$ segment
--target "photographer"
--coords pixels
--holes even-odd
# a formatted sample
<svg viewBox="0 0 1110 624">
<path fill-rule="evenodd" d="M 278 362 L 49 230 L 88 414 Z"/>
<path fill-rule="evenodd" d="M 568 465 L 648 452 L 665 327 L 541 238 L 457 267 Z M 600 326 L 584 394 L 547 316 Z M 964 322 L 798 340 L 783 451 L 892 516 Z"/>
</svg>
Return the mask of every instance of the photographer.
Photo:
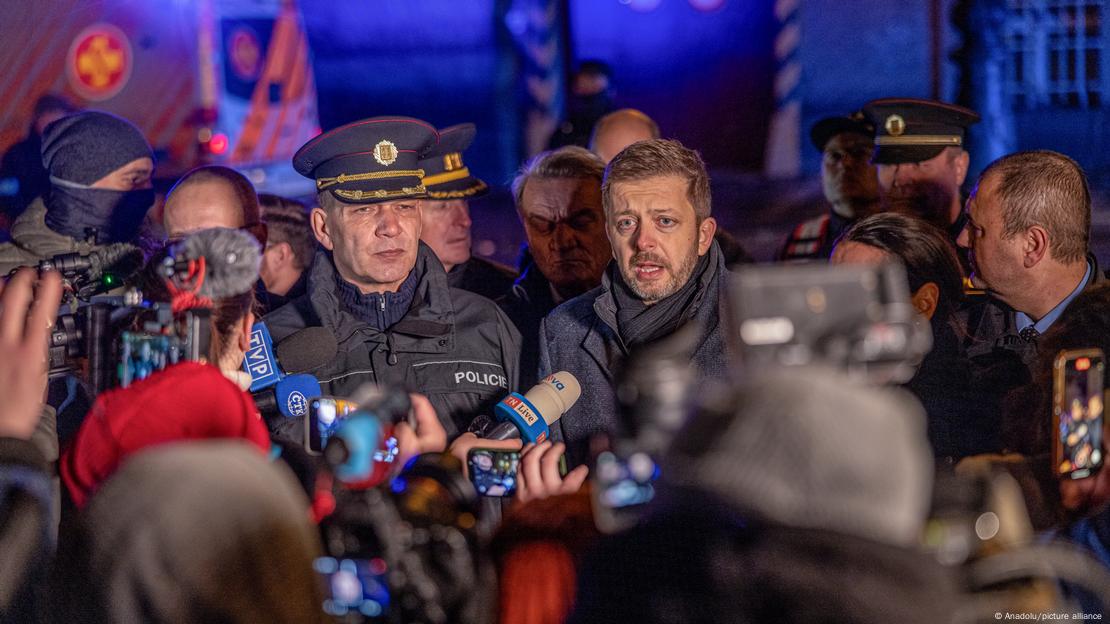
<svg viewBox="0 0 1110 624">
<path fill-rule="evenodd" d="M 71 445 L 64 452 L 60 465 L 61 476 L 74 503 L 81 508 L 100 484 L 111 475 L 128 456 L 150 446 L 185 439 L 216 438 L 243 438 L 265 451 L 269 449 L 269 434 L 249 393 L 250 377 L 242 368 L 253 322 L 254 284 L 257 278 L 260 253 L 258 243 L 246 232 L 225 229 L 206 231 L 243 251 L 236 254 L 236 264 L 242 266 L 247 276 L 236 292 L 218 292 L 211 279 L 197 293 L 173 292 L 165 278 L 154 276 L 147 280 L 146 296 L 155 301 L 171 301 L 178 315 L 198 306 L 210 309 L 210 343 L 206 362 L 182 362 L 157 372 L 127 388 L 118 388 L 99 395 Z"/>
<path fill-rule="evenodd" d="M 0 274 L 6 274 L 16 267 L 35 265 L 41 260 L 60 254 L 88 253 L 103 244 L 134 241 L 144 217 L 154 201 L 151 179 L 153 168 L 153 152 L 139 130 L 128 121 L 103 112 L 87 111 L 63 117 L 46 127 L 42 141 L 42 158 L 50 177 L 49 190 L 45 195 L 33 201 L 12 226 L 12 242 L 0 245 Z"/>
<path fill-rule="evenodd" d="M 36 273 L 30 269 L 22 269 L 5 283 L 0 283 L 0 354 L 0 396 L 5 397 L 5 405 L 0 411 L 0 550 L 5 554 L 0 560 L 0 622 L 28 621 L 33 608 L 32 585 L 40 579 L 51 544 L 52 492 L 47 461 L 31 441 L 42 411 L 47 375 L 44 357 L 50 328 L 56 316 L 62 290 L 60 276 L 53 272 L 42 273 L 35 285 Z"/>
</svg>

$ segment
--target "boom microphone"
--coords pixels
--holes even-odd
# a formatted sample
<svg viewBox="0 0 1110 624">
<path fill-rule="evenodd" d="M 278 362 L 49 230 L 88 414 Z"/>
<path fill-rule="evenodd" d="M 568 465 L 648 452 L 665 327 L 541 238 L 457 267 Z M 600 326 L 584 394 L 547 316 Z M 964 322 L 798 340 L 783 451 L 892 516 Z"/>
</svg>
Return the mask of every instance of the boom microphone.
<svg viewBox="0 0 1110 624">
<path fill-rule="evenodd" d="M 227 228 L 211 228 L 196 232 L 174 247 L 170 256 L 163 262 L 163 276 L 168 278 L 178 275 L 191 277 L 196 263 L 204 259 L 205 269 L 197 294 L 215 300 L 242 294 L 252 290 L 259 278 L 261 251 L 258 242 L 246 232 Z"/>
<path fill-rule="evenodd" d="M 500 401 L 493 410 L 499 424 L 481 437 L 489 439 L 500 440 L 519 438 L 532 443 L 541 443 L 549 437 L 551 426 L 576 403 L 580 396 L 581 390 L 578 380 L 569 372 L 561 371 L 545 378 L 523 395 L 512 393 Z"/>
<path fill-rule="evenodd" d="M 55 270 L 74 285 L 79 297 L 83 298 L 118 287 L 141 270 L 145 260 L 143 253 L 138 247 L 125 243 L 114 243 L 97 248 L 86 254 L 76 253 L 60 254 L 39 262 L 38 271 Z"/>
</svg>

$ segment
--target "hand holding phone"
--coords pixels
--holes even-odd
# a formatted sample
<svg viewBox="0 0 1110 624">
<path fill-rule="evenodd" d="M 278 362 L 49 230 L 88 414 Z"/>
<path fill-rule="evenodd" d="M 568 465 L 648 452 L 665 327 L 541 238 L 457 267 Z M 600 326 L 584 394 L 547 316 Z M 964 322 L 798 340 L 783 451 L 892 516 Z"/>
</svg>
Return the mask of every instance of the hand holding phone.
<svg viewBox="0 0 1110 624">
<path fill-rule="evenodd" d="M 467 461 L 469 477 L 478 494 L 485 496 L 496 496 L 503 497 L 512 496 L 516 491 L 519 464 L 521 455 L 519 452 L 486 448 L 473 448 L 468 452 Z"/>
</svg>

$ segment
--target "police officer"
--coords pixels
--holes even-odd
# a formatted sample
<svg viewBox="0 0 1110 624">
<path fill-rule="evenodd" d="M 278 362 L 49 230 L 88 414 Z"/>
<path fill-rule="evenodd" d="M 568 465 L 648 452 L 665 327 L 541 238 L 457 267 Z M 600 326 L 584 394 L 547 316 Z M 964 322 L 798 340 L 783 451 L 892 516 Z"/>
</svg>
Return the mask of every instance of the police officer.
<svg viewBox="0 0 1110 624">
<path fill-rule="evenodd" d="M 962 186 L 968 173 L 969 155 L 964 146 L 967 128 L 980 120 L 980 116 L 970 109 L 937 101 L 905 98 L 890 98 L 871 101 L 862 109 L 875 128 L 875 149 L 872 161 L 877 167 L 880 197 L 885 210 L 917 216 L 947 232 L 953 244 L 964 227 Z"/>
<path fill-rule="evenodd" d="M 822 154 L 822 191 L 831 208 L 825 214 L 802 222 L 793 229 L 776 258 L 783 261 L 798 260 L 828 259 L 837 238 L 854 222 L 879 211 L 879 200 L 875 167 L 871 162 L 874 128 L 860 110 L 847 116 L 826 117 L 814 124 L 810 131 L 811 142 Z"/>
<path fill-rule="evenodd" d="M 309 274 L 306 295 L 264 317 L 275 342 L 309 325 L 331 329 L 340 347 L 334 359 L 314 372 L 325 393 L 346 397 L 369 381 L 427 395 L 449 435 L 455 435 L 517 384 L 520 336 L 504 314 L 488 299 L 448 286 L 446 272 L 430 248 L 420 242 L 420 200 L 428 197 L 418 159 L 438 144 L 437 130 L 423 121 L 402 117 L 378 117 L 349 124 L 313 138 L 296 153 L 292 164 L 299 173 L 316 180 L 318 207 L 313 209 L 310 222 L 321 245 Z"/>
<path fill-rule="evenodd" d="M 471 252 L 471 225 L 469 200 L 487 194 L 489 189 L 486 183 L 473 175 L 463 161 L 463 153 L 472 142 L 476 133 L 475 125 L 467 123 L 440 130 L 440 142 L 421 159 L 418 167 L 424 171 L 424 182 L 429 198 L 422 201 L 421 212 L 422 227 L 421 240 L 435 252 L 447 272 L 449 285 L 494 299 L 508 292 L 517 276 L 512 269 L 489 260 L 473 256 Z"/>
</svg>

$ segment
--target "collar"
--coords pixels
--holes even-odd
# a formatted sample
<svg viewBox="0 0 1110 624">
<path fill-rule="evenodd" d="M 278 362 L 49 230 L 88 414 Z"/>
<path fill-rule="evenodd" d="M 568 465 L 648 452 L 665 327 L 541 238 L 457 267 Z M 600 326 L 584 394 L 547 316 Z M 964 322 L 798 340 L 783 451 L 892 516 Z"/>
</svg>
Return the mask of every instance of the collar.
<svg viewBox="0 0 1110 624">
<path fill-rule="evenodd" d="M 413 270 L 415 289 L 411 305 L 402 319 L 385 332 L 373 328 L 344 309 L 338 296 L 337 274 L 331 254 L 323 250 L 317 251 L 308 280 L 308 294 L 314 311 L 322 325 L 332 330 L 341 345 L 359 331 L 368 331 L 369 339 L 379 342 L 385 341 L 387 332 L 392 338 L 393 348 L 399 351 L 436 353 L 449 351 L 452 347 L 455 315 L 445 272 L 439 260 L 422 241 L 418 249 L 417 259 Z M 427 341 L 431 336 L 444 337 L 438 341 Z"/>
<path fill-rule="evenodd" d="M 553 286 L 539 268 L 532 257 L 526 245 L 522 251 L 521 260 L 519 264 L 520 270 L 520 276 L 515 280 L 512 290 L 519 298 L 533 305 L 538 309 L 551 310 L 560 302 Z"/>
<path fill-rule="evenodd" d="M 1081 293 L 1087 285 L 1093 274 L 1092 264 L 1088 258 L 1086 272 L 1074 290 L 1042 318 L 1035 322 L 1023 312 L 1015 311 L 1015 326 L 1018 332 L 1029 326 L 1033 326 L 1039 334 L 1044 334 L 1061 315 L 1073 299 Z"/>
</svg>

